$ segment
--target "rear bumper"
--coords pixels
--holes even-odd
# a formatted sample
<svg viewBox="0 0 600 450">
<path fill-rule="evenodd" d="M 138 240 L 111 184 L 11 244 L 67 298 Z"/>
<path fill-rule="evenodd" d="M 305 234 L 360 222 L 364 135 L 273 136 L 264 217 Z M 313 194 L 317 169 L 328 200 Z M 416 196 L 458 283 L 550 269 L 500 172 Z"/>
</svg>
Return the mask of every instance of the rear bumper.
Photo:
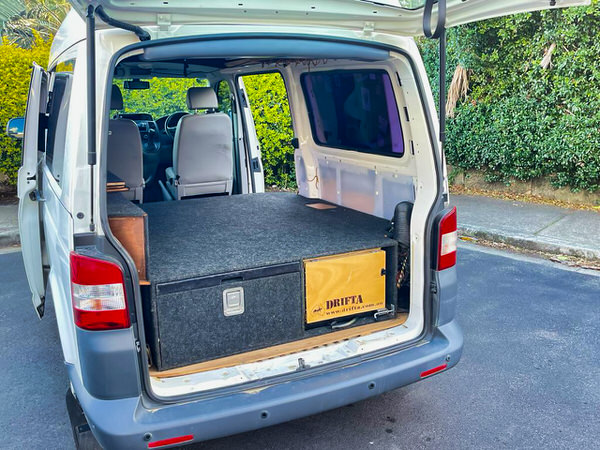
<svg viewBox="0 0 600 450">
<path fill-rule="evenodd" d="M 421 372 L 447 363 L 449 368 L 455 365 L 460 359 L 463 343 L 462 332 L 454 320 L 437 329 L 431 341 L 424 344 L 348 367 L 260 389 L 185 403 L 158 406 L 151 409 L 144 406 L 141 397 L 112 400 L 102 400 L 92 397 L 80 383 L 73 382 L 75 392 L 94 434 L 104 448 L 148 448 L 143 436 L 151 432 L 150 442 L 185 435 L 193 435 L 195 441 L 207 440 L 252 430 L 288 421 L 352 403 L 419 381 Z M 70 373 L 72 381 L 78 379 L 75 373 Z"/>
</svg>

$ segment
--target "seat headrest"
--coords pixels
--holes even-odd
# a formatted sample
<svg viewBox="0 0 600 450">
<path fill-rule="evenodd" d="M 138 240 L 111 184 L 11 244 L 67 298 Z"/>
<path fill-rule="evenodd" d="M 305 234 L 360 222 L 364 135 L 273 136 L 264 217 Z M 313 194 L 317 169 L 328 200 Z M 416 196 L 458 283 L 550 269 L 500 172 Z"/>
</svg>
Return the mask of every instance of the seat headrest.
<svg viewBox="0 0 600 450">
<path fill-rule="evenodd" d="M 123 98 L 120 90 L 118 86 L 114 85 L 112 85 L 110 110 L 122 110 L 123 108 Z"/>
<path fill-rule="evenodd" d="M 218 106 L 218 101 L 217 96 L 215 92 L 212 88 L 208 87 L 193 87 L 189 89 L 188 88 L 186 101 L 189 109 L 216 109 Z"/>
</svg>

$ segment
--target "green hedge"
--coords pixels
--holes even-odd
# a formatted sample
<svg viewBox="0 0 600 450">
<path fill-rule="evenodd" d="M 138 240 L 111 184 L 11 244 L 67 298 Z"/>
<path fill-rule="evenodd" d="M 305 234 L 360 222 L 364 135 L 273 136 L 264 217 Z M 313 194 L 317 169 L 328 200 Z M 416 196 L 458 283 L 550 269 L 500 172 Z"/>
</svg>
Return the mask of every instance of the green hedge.
<svg viewBox="0 0 600 450">
<path fill-rule="evenodd" d="M 460 27 L 450 30 L 448 80 L 451 80 L 455 66 L 459 64 L 470 70 L 470 90 L 466 99 L 458 103 L 455 117 L 448 120 L 447 160 L 458 168 L 483 170 L 490 181 L 507 181 L 512 177 L 522 180 L 545 177 L 557 185 L 592 191 L 600 189 L 600 45 L 597 35 L 600 28 L 600 0 L 594 0 L 592 6 L 523 14 Z M 291 121 L 284 85 L 280 77 L 273 75 L 245 77 L 261 146 L 267 184 L 288 187 L 295 187 Z M 39 39 L 31 50 L 25 50 L 4 42 L 0 47 L 0 97 L 2 101 L 0 112 L 0 129 L 5 130 L 7 118 L 22 115 L 25 107 L 30 68 L 33 61 L 43 64 L 47 61 L 49 44 Z M 8 175 L 10 182 L 15 182 L 20 159 L 20 146 L 2 134 L 0 138 L 0 170 Z M 435 42 L 422 40 L 420 45 L 437 96 L 437 48 Z M 162 106 L 182 104 L 182 95 L 169 97 L 161 86 L 155 94 Z M 545 70 L 539 65 L 550 44 L 556 44 L 551 66 Z M 137 93 L 126 93 L 126 100 L 134 101 Z"/>
<path fill-rule="evenodd" d="M 276 73 L 244 76 L 244 82 L 249 100 L 251 105 L 257 134 L 260 142 L 262 159 L 265 175 L 265 182 L 267 186 L 277 186 L 283 188 L 296 188 L 296 181 L 294 159 L 294 150 L 291 144 L 293 137 L 293 132 L 288 100 L 284 82 L 280 74 Z"/>
<path fill-rule="evenodd" d="M 5 131 L 8 120 L 14 117 L 23 116 L 26 106 L 32 63 L 36 62 L 45 67 L 49 56 L 50 42 L 37 38 L 31 49 L 24 49 L 10 43 L 4 38 L 0 47 L 0 90 L 0 172 L 5 173 L 10 184 L 16 183 L 17 172 L 21 162 L 21 146 L 19 142 L 6 136 Z"/>
<path fill-rule="evenodd" d="M 455 67 L 459 63 L 470 71 L 470 90 L 466 99 L 459 103 L 454 118 L 448 120 L 446 149 L 449 162 L 460 169 L 483 169 L 489 181 L 507 181 L 512 177 L 523 181 L 543 176 L 558 186 L 569 186 L 575 190 L 597 191 L 600 187 L 600 64 L 600 41 L 597 37 L 600 26 L 600 6 L 598 0 L 594 0 L 591 6 L 524 14 L 463 26 L 449 32 L 449 64 L 447 76 L 450 81 Z M 437 96 L 437 43 L 422 40 L 420 46 Z M 551 66 L 544 70 L 540 63 L 551 44 L 556 44 Z"/>
</svg>

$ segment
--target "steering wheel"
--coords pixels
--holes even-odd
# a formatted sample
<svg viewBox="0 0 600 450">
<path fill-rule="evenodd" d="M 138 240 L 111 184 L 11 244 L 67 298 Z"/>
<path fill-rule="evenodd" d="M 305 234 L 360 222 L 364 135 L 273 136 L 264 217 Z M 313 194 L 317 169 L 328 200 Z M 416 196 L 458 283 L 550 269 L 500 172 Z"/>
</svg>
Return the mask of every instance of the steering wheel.
<svg viewBox="0 0 600 450">
<path fill-rule="evenodd" d="M 177 125 L 183 116 L 190 114 L 186 112 L 179 111 L 172 114 L 168 116 L 164 123 L 164 130 L 167 135 L 174 139 L 176 130 L 177 129 Z"/>
</svg>

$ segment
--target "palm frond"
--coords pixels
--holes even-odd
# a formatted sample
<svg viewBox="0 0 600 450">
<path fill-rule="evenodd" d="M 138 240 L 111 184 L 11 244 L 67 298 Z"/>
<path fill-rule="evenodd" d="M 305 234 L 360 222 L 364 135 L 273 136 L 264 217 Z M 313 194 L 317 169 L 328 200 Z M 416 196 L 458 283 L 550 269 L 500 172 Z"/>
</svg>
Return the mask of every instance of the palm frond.
<svg viewBox="0 0 600 450">
<path fill-rule="evenodd" d="M 45 40 L 51 38 L 56 32 L 70 8 L 68 0 L 24 0 L 25 10 L 19 14 L 12 17 L 4 24 L 3 34 L 10 42 L 25 48 L 31 47 L 35 41 L 36 33 Z"/>
</svg>

